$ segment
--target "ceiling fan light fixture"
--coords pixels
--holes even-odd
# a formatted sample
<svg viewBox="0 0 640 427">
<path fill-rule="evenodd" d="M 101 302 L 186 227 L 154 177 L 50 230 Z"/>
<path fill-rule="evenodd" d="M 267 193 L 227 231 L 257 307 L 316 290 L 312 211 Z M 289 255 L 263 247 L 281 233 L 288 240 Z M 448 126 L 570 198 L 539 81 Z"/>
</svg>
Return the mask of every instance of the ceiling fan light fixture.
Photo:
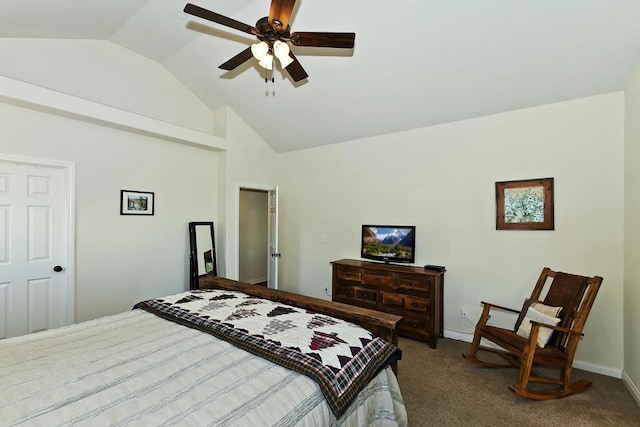
<svg viewBox="0 0 640 427">
<path fill-rule="evenodd" d="M 262 67 L 268 70 L 272 70 L 273 66 L 273 57 L 272 55 L 267 53 L 259 62 L 258 64 Z"/>
<path fill-rule="evenodd" d="M 275 56 L 277 57 L 281 64 L 282 68 L 285 68 L 293 62 L 293 59 L 289 55 L 290 49 L 287 43 L 278 40 L 274 42 L 273 47 L 273 51 Z"/>
<path fill-rule="evenodd" d="M 269 51 L 269 46 L 266 42 L 262 41 L 260 42 L 252 45 L 251 48 L 252 55 L 259 61 L 262 61 L 268 53 Z"/>
</svg>

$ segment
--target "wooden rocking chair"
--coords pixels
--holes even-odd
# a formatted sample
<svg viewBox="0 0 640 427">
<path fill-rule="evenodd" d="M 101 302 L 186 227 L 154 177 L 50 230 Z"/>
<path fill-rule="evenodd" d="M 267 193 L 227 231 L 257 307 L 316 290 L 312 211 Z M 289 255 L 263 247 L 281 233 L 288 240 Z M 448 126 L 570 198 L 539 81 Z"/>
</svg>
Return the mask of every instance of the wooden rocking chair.
<svg viewBox="0 0 640 427">
<path fill-rule="evenodd" d="M 508 387 L 518 395 L 532 399 L 545 400 L 561 398 L 584 391 L 590 387 L 592 382 L 582 379 L 570 384 L 573 361 L 578 344 L 582 336 L 585 323 L 603 279 L 597 276 L 588 277 L 553 271 L 544 267 L 530 298 L 525 303 L 521 311 L 483 302 L 484 308 L 481 317 L 476 326 L 470 352 L 462 354 L 464 358 L 472 362 L 489 367 L 515 367 L 520 369 L 517 383 Z M 520 314 L 514 330 L 487 325 L 492 308 L 500 310 Z M 494 363 L 481 360 L 477 357 L 479 350 L 496 353 L 509 363 Z M 559 377 L 540 375 L 532 370 L 534 365 L 559 369 Z M 555 310 L 560 307 L 559 311 L 547 316 L 556 319 L 549 324 L 529 320 L 532 318 L 540 320 L 546 317 L 536 315 L 551 308 Z M 530 382 L 553 384 L 557 386 L 551 389 L 533 390 L 528 386 Z M 482 337 L 505 350 L 483 347 L 479 347 Z M 543 301 L 539 298 L 549 278 L 554 278 Z M 545 334 L 549 338 L 548 343 L 544 345 Z M 526 336 L 530 324 L 530 333 Z"/>
</svg>

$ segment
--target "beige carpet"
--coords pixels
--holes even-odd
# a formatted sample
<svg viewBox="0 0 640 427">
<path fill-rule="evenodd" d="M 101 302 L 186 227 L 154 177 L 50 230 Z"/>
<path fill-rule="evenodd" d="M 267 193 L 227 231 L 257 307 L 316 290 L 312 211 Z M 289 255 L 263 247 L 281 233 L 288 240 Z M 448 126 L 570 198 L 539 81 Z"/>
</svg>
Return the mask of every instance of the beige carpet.
<svg viewBox="0 0 640 427">
<path fill-rule="evenodd" d="M 557 400 L 537 401 L 521 398 L 508 389 L 508 385 L 514 383 L 517 378 L 517 369 L 489 369 L 468 362 L 460 355 L 469 349 L 469 343 L 441 338 L 435 351 L 422 342 L 400 337 L 399 344 L 403 351 L 403 359 L 398 366 L 398 377 L 408 415 L 410 426 L 607 426 L 640 426 L 640 408 L 621 380 L 580 370 L 574 370 L 574 378 L 585 378 L 593 382 L 591 388 L 584 393 Z"/>
</svg>

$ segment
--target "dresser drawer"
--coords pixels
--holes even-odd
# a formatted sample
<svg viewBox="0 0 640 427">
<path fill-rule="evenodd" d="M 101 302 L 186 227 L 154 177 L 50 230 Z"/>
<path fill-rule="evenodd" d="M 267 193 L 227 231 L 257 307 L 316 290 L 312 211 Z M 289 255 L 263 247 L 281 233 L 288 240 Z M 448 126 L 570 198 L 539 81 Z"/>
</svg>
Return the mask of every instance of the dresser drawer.
<svg viewBox="0 0 640 427">
<path fill-rule="evenodd" d="M 400 273 L 398 276 L 398 288 L 407 290 L 428 291 L 429 289 L 430 281 L 433 280 L 430 276 L 416 274 L 412 274 Z"/>
<path fill-rule="evenodd" d="M 399 293 L 380 291 L 380 303 L 391 308 L 402 308 L 408 310 L 424 313 L 426 314 L 429 304 L 429 299 Z"/>
<path fill-rule="evenodd" d="M 339 266 L 336 270 L 336 275 L 338 279 L 342 281 L 355 282 L 362 283 L 362 270 L 360 269 L 351 268 Z"/>
<path fill-rule="evenodd" d="M 347 286 L 339 285 L 335 287 L 335 293 L 334 297 L 339 297 L 346 298 L 350 299 L 354 297 L 354 288 L 351 286 Z"/>
<path fill-rule="evenodd" d="M 404 295 L 404 307 L 409 310 L 420 312 L 427 312 L 429 305 L 429 300 L 425 298 L 415 297 L 416 296 Z"/>
<path fill-rule="evenodd" d="M 404 306 L 405 300 L 404 301 L 405 295 L 390 292 L 380 291 L 380 303 L 384 305 L 396 307 L 400 308 Z"/>
<path fill-rule="evenodd" d="M 363 283 L 368 285 L 377 286 L 382 286 L 394 288 L 396 287 L 396 274 L 391 272 L 375 271 L 369 271 L 365 270 L 364 273 Z"/>
<path fill-rule="evenodd" d="M 398 328 L 400 331 L 408 333 L 410 335 L 428 335 L 428 319 L 425 317 L 421 317 L 403 316 L 403 318 L 398 324 Z"/>
<path fill-rule="evenodd" d="M 358 287 L 353 287 L 353 299 L 359 302 L 364 302 L 373 304 L 377 304 L 377 292 L 375 289 L 371 289 Z"/>
</svg>

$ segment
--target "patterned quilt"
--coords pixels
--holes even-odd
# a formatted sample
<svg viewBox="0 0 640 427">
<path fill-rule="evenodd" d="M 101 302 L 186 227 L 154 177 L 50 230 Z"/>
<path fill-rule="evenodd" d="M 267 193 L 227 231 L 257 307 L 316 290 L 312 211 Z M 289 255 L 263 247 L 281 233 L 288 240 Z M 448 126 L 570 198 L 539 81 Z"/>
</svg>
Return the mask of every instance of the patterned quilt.
<svg viewBox="0 0 640 427">
<path fill-rule="evenodd" d="M 207 289 L 190 291 L 170 296 L 138 303 L 134 308 L 139 308 L 167 319 L 211 334 L 259 356 L 310 377 L 318 383 L 329 405 L 336 416 L 340 416 L 363 387 L 385 366 L 401 358 L 401 350 L 394 345 L 349 322 L 299 308 L 233 291 Z"/>
</svg>

